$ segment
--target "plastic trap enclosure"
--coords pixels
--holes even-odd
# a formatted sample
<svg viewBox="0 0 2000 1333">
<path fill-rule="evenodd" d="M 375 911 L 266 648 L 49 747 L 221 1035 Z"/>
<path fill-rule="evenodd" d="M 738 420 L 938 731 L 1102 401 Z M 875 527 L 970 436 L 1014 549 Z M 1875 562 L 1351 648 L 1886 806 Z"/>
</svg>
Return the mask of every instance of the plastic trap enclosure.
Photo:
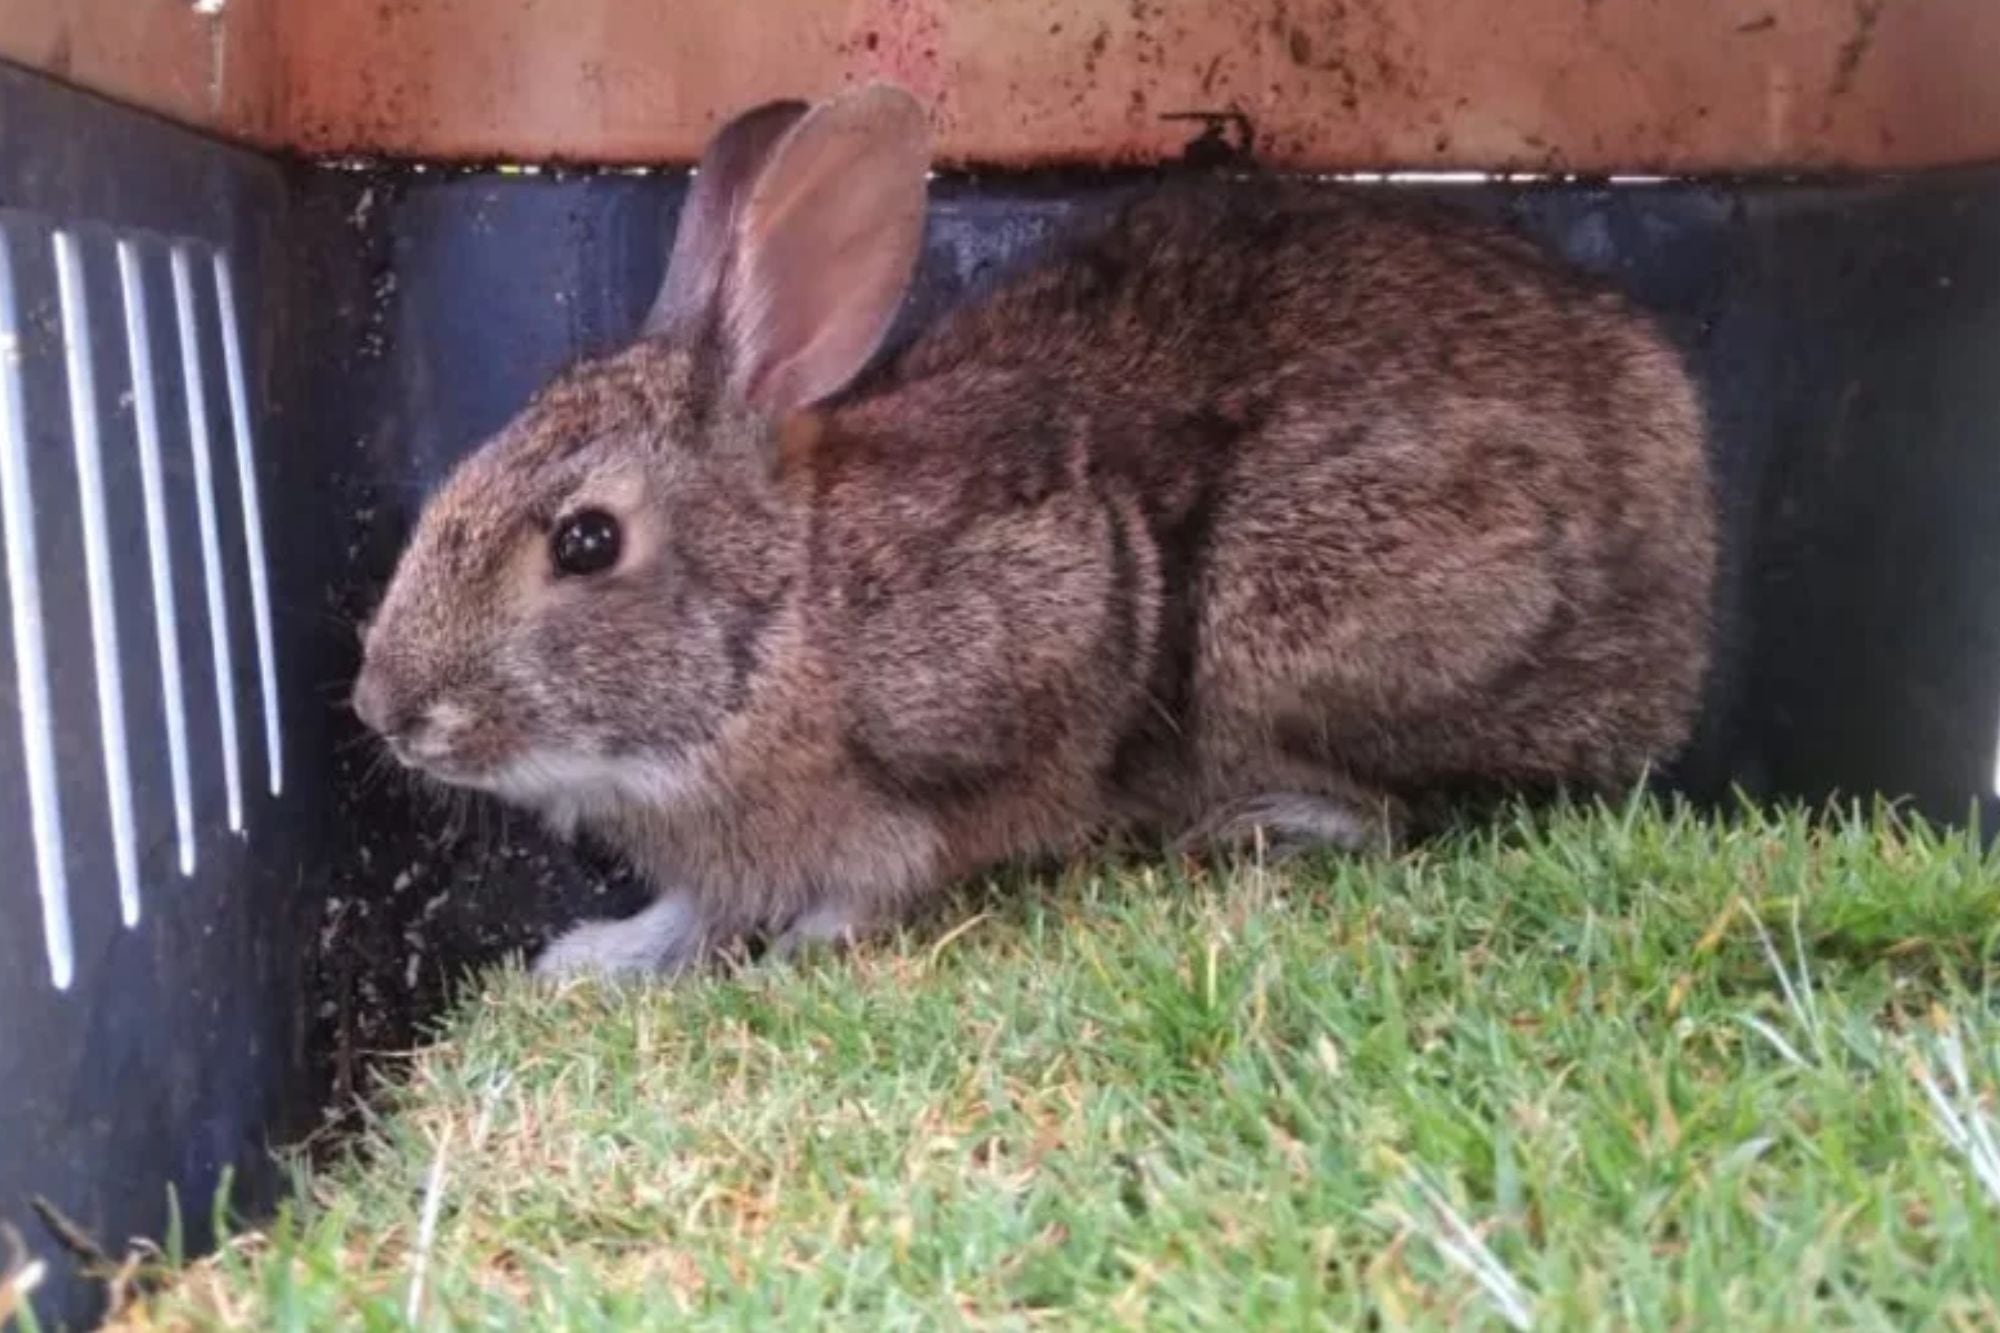
<svg viewBox="0 0 2000 1333">
<path fill-rule="evenodd" d="M 0 1283 L 43 1269 L 33 1300 L 44 1322 L 88 1323 L 102 1303 L 49 1219 L 118 1256 L 134 1236 L 163 1237 L 174 1198 L 191 1246 L 207 1244 L 210 1203 L 227 1172 L 232 1207 L 255 1215 L 276 1187 L 270 1154 L 352 1099 L 369 1053 L 408 1044 L 463 970 L 538 941 L 567 918 L 637 906 L 637 885 L 498 807 L 442 805 L 380 776 L 343 703 L 357 656 L 351 624 L 372 604 L 426 491 L 557 366 L 631 336 L 658 282 L 690 161 L 716 120 L 755 101 L 882 73 L 935 105 L 942 162 L 910 327 L 1136 169 L 1317 172 L 1325 189 L 1413 189 L 1511 220 L 1577 266 L 1606 274 L 1668 320 L 1708 391 L 1727 533 L 1720 653 L 1699 738 L 1673 780 L 1700 800 L 1890 794 L 1942 819 L 1992 818 L 2000 733 L 2000 166 L 2000 11 L 1983 0 L 1907 5 L 1529 0 L 1499 19 L 1444 0 L 1059 4 L 690 2 L 669 19 L 647 4 L 218 3 L 0 0 L 0 271 Z"/>
</svg>

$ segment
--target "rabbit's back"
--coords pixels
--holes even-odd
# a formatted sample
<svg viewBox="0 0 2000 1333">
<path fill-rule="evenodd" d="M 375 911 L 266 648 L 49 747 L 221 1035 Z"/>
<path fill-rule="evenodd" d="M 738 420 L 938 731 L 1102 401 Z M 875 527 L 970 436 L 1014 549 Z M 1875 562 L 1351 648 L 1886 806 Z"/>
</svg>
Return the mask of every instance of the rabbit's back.
<svg viewBox="0 0 2000 1333">
<path fill-rule="evenodd" d="M 1333 771 L 1369 788 L 1412 795 L 1455 782 L 1623 782 L 1685 743 L 1706 664 L 1714 537 L 1701 405 L 1677 355 L 1646 317 L 1495 227 L 1400 200 L 1198 185 L 1142 196 L 943 321 L 892 366 L 886 398 L 930 402 L 932 466 L 949 471 L 1015 467 L 1029 440 L 1070 439 L 1103 503 L 1142 515 L 1152 584 L 1130 599 L 1151 617 L 1140 634 L 1143 693 L 1116 748 L 1109 781 L 1149 806 L 1189 808 L 1274 785 L 1312 784 Z"/>
</svg>

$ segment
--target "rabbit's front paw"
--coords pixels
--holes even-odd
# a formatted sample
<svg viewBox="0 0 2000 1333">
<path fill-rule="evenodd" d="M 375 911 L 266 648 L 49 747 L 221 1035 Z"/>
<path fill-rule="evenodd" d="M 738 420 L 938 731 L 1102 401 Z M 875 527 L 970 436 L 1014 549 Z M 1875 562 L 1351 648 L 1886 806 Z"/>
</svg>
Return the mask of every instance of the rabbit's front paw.
<svg viewBox="0 0 2000 1333">
<path fill-rule="evenodd" d="M 561 934 L 545 948 L 532 965 L 535 976 L 553 979 L 588 977 L 624 979 L 675 973 L 695 958 L 703 947 L 703 923 L 691 900 L 672 896 L 661 899 L 640 913 L 621 920 L 586 921 Z"/>
</svg>

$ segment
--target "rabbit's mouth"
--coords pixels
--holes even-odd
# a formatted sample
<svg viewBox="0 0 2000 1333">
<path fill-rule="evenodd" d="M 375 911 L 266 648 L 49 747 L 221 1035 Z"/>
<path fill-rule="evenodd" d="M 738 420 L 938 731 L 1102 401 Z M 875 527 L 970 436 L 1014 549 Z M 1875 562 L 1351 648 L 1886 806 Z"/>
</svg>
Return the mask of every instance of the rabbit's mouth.
<svg viewBox="0 0 2000 1333">
<path fill-rule="evenodd" d="M 404 768 L 449 785 L 476 788 L 484 786 L 483 771 L 480 767 L 468 764 L 448 754 L 424 755 L 414 753 L 406 746 L 400 747 L 392 742 L 389 746 L 391 753 Z"/>
<path fill-rule="evenodd" d="M 353 698 L 356 713 L 400 766 L 443 784 L 486 792 L 523 805 L 543 807 L 553 804 L 585 811 L 618 806 L 671 807 L 701 791 L 708 758 L 703 746 L 663 754 L 615 748 L 607 741 L 548 744 L 524 736 L 518 722 L 504 724 L 481 709 L 447 697 L 412 707 L 390 693 L 380 676 L 365 672 Z"/>
<path fill-rule="evenodd" d="M 427 779 L 449 786 L 480 790 L 490 789 L 492 783 L 490 766 L 477 762 L 450 750 L 428 749 L 419 743 L 401 737 L 384 739 L 384 746 L 396 763 L 406 770 Z"/>
<path fill-rule="evenodd" d="M 370 725 L 383 750 L 403 770 L 446 786 L 480 790 L 498 790 L 497 775 L 504 771 L 513 740 L 492 727 L 479 725 L 466 711 L 451 704 L 437 704 L 386 727 Z"/>
<path fill-rule="evenodd" d="M 468 710 L 448 701 L 441 701 L 397 721 L 396 726 L 381 725 L 364 714 L 392 757 L 403 767 L 452 785 L 477 786 L 482 772 L 492 767 L 496 756 L 490 754 L 491 746 L 482 743 L 482 730 Z"/>
</svg>

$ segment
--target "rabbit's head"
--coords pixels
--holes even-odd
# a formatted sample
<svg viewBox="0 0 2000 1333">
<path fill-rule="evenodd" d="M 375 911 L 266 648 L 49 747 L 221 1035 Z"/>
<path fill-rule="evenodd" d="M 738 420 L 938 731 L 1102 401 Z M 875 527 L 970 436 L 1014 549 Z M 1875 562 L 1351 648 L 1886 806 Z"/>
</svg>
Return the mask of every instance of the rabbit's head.
<svg viewBox="0 0 2000 1333">
<path fill-rule="evenodd" d="M 440 779 L 531 802 L 581 802 L 598 793 L 664 802 L 699 779 L 704 754 L 773 666 L 774 632 L 798 566 L 802 517 L 784 475 L 785 442 L 801 429 L 799 413 L 844 387 L 875 353 L 904 295 L 921 241 L 927 156 L 924 114 L 906 92 L 875 84 L 821 104 L 773 103 L 746 113 L 721 130 L 705 152 L 681 217 L 662 289 L 638 341 L 620 353 L 565 373 L 456 470 L 425 510 L 368 632 L 353 706 L 403 762 Z"/>
</svg>

